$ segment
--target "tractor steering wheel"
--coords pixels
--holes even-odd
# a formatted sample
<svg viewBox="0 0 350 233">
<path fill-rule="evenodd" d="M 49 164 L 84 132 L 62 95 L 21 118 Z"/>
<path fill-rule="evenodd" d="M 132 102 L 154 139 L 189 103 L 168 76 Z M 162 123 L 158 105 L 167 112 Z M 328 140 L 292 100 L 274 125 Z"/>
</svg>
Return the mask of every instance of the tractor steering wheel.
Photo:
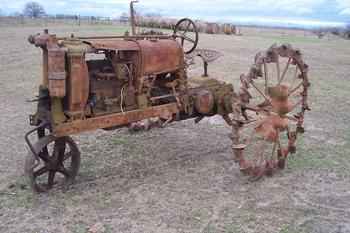
<svg viewBox="0 0 350 233">
<path fill-rule="evenodd" d="M 197 46 L 199 37 L 198 34 L 198 30 L 195 24 L 192 20 L 187 18 L 182 18 L 184 19 L 179 20 L 176 25 L 174 29 L 173 37 L 180 43 L 183 48 L 185 54 L 188 54 L 194 51 Z"/>
</svg>

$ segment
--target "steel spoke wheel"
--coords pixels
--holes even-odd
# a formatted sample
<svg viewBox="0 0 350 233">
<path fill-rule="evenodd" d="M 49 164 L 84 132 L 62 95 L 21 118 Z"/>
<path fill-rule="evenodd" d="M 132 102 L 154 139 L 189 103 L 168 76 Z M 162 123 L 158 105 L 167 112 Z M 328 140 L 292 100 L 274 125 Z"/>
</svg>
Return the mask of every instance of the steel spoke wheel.
<svg viewBox="0 0 350 233">
<path fill-rule="evenodd" d="M 298 135 L 304 133 L 304 116 L 306 111 L 310 110 L 307 102 L 308 98 L 308 89 L 310 85 L 307 74 L 308 70 L 308 66 L 304 62 L 300 51 L 293 48 L 289 45 L 278 46 L 274 45 L 265 52 L 258 53 L 255 58 L 255 62 L 247 75 L 241 75 L 241 86 L 239 94 L 240 98 L 233 103 L 233 121 L 232 128 L 233 152 L 236 160 L 239 164 L 241 171 L 251 176 L 252 179 L 258 179 L 265 175 L 272 175 L 275 170 L 284 168 L 286 161 L 288 155 L 296 152 L 296 142 Z"/>
<path fill-rule="evenodd" d="M 51 135 L 44 136 L 44 131 L 38 131 L 39 140 L 34 145 L 34 149 L 37 153 L 39 158 L 39 162 L 31 152 L 27 155 L 25 163 L 25 173 L 28 179 L 29 184 L 34 191 L 41 192 L 45 192 L 52 188 L 56 184 L 68 184 L 74 181 L 79 169 L 80 163 L 80 153 L 78 148 L 72 138 L 68 137 L 63 137 L 57 138 Z"/>
<path fill-rule="evenodd" d="M 181 45 L 183 47 L 185 55 L 186 54 L 188 54 L 194 51 L 197 46 L 199 38 L 197 27 L 193 21 L 187 18 L 182 18 L 175 26 L 173 36 Z"/>
</svg>

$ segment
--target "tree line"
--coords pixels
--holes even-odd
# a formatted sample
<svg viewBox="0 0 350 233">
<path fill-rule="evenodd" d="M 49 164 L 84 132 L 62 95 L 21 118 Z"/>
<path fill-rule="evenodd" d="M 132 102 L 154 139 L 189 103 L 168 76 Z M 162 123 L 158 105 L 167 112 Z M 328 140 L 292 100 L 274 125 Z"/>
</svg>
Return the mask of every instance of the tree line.
<svg viewBox="0 0 350 233">
<path fill-rule="evenodd" d="M 149 13 L 142 16 L 138 15 L 136 20 L 137 26 L 146 27 L 166 29 L 173 29 L 176 23 L 176 20 L 168 18 L 163 17 L 159 15 Z M 212 34 L 240 34 L 239 30 L 235 25 L 226 23 L 226 24 L 213 23 L 197 20 L 196 24 L 200 32 Z M 35 1 L 31 1 L 26 3 L 21 14 L 19 12 L 18 16 L 23 16 L 31 18 L 38 18 L 47 17 L 46 11 L 42 5 Z M 331 33 L 338 36 L 341 36 L 347 39 L 350 39 L 350 21 L 344 29 L 338 28 L 324 28 L 313 31 L 321 38 L 327 33 Z M 57 19 L 71 19 L 79 21 L 81 17 L 77 15 L 70 15 L 58 14 L 54 16 Z M 112 20 L 107 17 L 97 17 L 92 16 L 88 17 L 83 17 L 81 18 L 92 20 L 97 20 L 101 19 L 106 20 Z M 125 13 L 120 16 L 119 21 L 125 23 L 129 21 L 129 16 Z M 4 12 L 0 8 L 0 16 L 4 16 Z"/>
</svg>

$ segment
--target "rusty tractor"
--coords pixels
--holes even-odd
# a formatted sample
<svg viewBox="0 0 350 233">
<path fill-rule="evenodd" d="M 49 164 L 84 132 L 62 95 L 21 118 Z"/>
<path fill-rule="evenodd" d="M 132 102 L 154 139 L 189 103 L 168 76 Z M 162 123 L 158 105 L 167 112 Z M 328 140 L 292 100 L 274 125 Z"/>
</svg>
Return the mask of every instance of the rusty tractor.
<svg viewBox="0 0 350 233">
<path fill-rule="evenodd" d="M 35 127 L 24 136 L 30 151 L 25 163 L 25 173 L 32 188 L 36 191 L 46 191 L 58 183 L 72 183 L 78 172 L 81 158 L 77 145 L 69 135 L 100 129 L 110 130 L 129 126 L 145 119 L 156 118 L 164 125 L 181 120 L 194 119 L 196 123 L 206 117 L 220 115 L 232 129 L 231 137 L 232 141 L 233 160 L 239 165 L 239 169 L 251 179 L 256 179 L 273 174 L 276 170 L 284 168 L 287 156 L 296 152 L 296 140 L 304 131 L 304 114 L 309 108 L 307 102 L 309 83 L 307 74 L 308 69 L 299 50 L 293 49 L 290 45 L 272 46 L 267 50 L 256 55 L 254 63 L 247 74 L 240 76 L 240 86 L 235 93 L 232 84 L 222 82 L 210 77 L 187 77 L 188 59 L 191 53 L 197 54 L 198 32 L 193 21 L 186 18 L 178 21 L 172 35 L 138 35 L 91 37 L 57 37 L 46 30 L 42 33 L 28 37 L 29 42 L 42 49 L 42 81 L 38 92 L 36 113 L 30 116 L 30 124 Z M 34 133 L 38 139 L 32 143 Z M 198 52 L 203 58 L 207 55 Z"/>
</svg>

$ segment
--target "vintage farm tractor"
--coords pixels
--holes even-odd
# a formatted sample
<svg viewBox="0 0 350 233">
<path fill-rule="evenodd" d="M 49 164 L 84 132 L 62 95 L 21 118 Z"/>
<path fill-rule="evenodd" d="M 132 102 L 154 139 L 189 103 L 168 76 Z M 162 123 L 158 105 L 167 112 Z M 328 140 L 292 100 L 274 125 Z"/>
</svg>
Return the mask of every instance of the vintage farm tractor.
<svg viewBox="0 0 350 233">
<path fill-rule="evenodd" d="M 188 77 L 186 56 L 195 50 L 198 42 L 198 34 L 195 24 L 189 19 L 181 19 L 171 35 L 142 35 L 91 37 L 74 37 L 60 38 L 50 34 L 46 29 L 43 33 L 29 37 L 29 42 L 42 49 L 43 67 L 42 82 L 39 88 L 37 111 L 30 118 L 30 125 L 35 126 L 25 137 L 30 151 L 25 163 L 25 172 L 33 189 L 37 191 L 44 191 L 63 181 L 72 182 L 77 175 L 80 163 L 80 151 L 70 135 L 100 129 L 111 130 L 130 125 L 146 119 L 156 118 L 164 125 L 176 121 L 194 119 L 196 123 L 205 117 L 220 115 L 232 128 L 232 140 L 233 160 L 238 163 L 240 170 L 253 179 L 272 174 L 276 170 L 284 168 L 287 155 L 296 151 L 295 147 L 297 136 L 304 131 L 303 124 L 305 111 L 309 109 L 307 102 L 309 82 L 307 74 L 308 68 L 302 59 L 300 51 L 293 49 L 290 45 L 274 46 L 256 55 L 254 63 L 247 74 L 240 76 L 241 85 L 235 93 L 232 84 L 224 83 L 209 77 Z M 32 144 L 33 133 L 37 134 L 38 140 Z"/>
</svg>

